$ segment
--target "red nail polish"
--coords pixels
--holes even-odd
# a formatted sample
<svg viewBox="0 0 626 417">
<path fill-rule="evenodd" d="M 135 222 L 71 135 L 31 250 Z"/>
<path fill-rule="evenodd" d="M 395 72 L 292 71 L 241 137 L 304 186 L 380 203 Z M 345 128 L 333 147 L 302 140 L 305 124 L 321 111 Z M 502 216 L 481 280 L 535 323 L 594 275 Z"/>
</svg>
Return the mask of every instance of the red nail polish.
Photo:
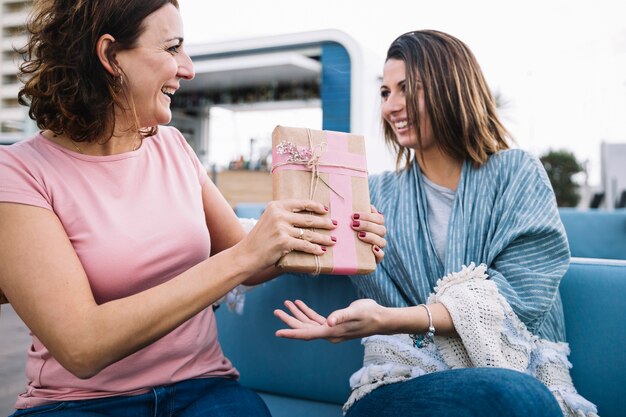
<svg viewBox="0 0 626 417">
<path fill-rule="evenodd" d="M 374 245 L 374 249 L 377 253 L 378 252 L 380 251 L 379 247 L 375 246 Z"/>
<path fill-rule="evenodd" d="M 359 237 L 364 238 L 366 236 L 366 232 L 362 231 L 361 230 L 358 234 Z"/>
<path fill-rule="evenodd" d="M 352 217 L 352 218 L 356 220 L 360 218 L 360 214 L 358 213 L 354 213 Z"/>
<path fill-rule="evenodd" d="M 326 250 L 326 247 L 323 246 L 321 247 L 322 251 L 326 252 L 327 248 Z"/>
<path fill-rule="evenodd" d="M 335 227 L 338 223 L 336 220 L 332 220 L 333 225 L 335 225 Z"/>
<path fill-rule="evenodd" d="M 324 210 L 328 212 L 329 210 L 330 209 L 326 206 L 324 206 Z"/>
<path fill-rule="evenodd" d="M 360 225 L 360 221 L 355 220 L 355 221 L 352 222 L 352 226 L 355 227 L 359 227 Z"/>
<path fill-rule="evenodd" d="M 338 239 L 334 236 L 331 236 L 331 240 L 334 242 L 338 241 L 336 240 Z"/>
</svg>

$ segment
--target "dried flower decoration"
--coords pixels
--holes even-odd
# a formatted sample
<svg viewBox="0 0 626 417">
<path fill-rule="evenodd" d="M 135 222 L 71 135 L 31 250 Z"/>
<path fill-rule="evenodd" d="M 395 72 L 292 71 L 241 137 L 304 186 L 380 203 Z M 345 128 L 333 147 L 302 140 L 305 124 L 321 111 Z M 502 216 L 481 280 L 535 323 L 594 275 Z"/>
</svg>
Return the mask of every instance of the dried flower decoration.
<svg viewBox="0 0 626 417">
<path fill-rule="evenodd" d="M 285 155 L 283 154 L 289 155 L 287 162 L 293 163 L 294 162 L 309 162 L 313 157 L 313 153 L 311 149 L 306 147 L 300 147 L 295 144 L 291 141 L 283 140 L 276 147 L 276 151 L 278 154 Z"/>
</svg>

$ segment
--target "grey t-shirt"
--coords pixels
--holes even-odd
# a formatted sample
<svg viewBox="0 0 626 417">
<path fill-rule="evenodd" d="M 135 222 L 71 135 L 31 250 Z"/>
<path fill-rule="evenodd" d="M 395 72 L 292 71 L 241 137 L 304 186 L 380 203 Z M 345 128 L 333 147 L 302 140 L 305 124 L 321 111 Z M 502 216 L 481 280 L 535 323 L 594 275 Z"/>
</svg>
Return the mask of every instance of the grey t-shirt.
<svg viewBox="0 0 626 417">
<path fill-rule="evenodd" d="M 447 234 L 452 205 L 455 197 L 455 191 L 445 187 L 435 184 L 423 175 L 425 185 L 425 189 L 428 205 L 428 221 L 432 238 L 436 252 L 443 264 L 445 261 L 445 251 L 447 240 Z"/>
</svg>

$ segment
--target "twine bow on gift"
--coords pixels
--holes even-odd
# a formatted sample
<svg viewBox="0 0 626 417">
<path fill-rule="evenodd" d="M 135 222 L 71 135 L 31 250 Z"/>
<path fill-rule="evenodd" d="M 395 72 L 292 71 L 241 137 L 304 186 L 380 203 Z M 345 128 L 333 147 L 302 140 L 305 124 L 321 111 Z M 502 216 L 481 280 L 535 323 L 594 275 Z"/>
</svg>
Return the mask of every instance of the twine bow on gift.
<svg viewBox="0 0 626 417">
<path fill-rule="evenodd" d="M 311 173 L 311 177 L 309 195 L 309 199 L 314 199 L 314 197 L 319 181 L 323 183 L 334 193 L 343 200 L 345 199 L 341 194 L 327 183 L 320 175 L 320 166 L 342 168 L 350 170 L 357 171 L 367 174 L 367 170 L 358 167 L 341 164 L 325 163 L 320 162 L 321 157 L 326 153 L 328 143 L 324 141 L 314 147 L 310 129 L 306 129 L 309 143 L 309 147 L 300 147 L 290 141 L 284 140 L 279 143 L 276 147 L 277 154 L 282 155 L 290 155 L 286 161 L 273 164 L 272 172 L 279 167 L 287 165 L 301 165 L 306 167 Z"/>
</svg>

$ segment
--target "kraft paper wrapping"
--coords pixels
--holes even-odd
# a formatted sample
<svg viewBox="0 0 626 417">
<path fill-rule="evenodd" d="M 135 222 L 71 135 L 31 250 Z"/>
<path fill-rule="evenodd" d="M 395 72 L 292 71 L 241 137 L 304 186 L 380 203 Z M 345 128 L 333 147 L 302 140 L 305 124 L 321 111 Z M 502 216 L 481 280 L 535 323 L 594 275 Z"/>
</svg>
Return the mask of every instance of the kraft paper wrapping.
<svg viewBox="0 0 626 417">
<path fill-rule="evenodd" d="M 316 230 L 321 233 L 332 234 L 338 238 L 336 244 L 328 248 L 325 254 L 320 256 L 294 251 L 281 258 L 276 266 L 290 272 L 345 275 L 364 274 L 372 272 L 376 267 L 375 259 L 371 246 L 358 239 L 357 234 L 351 227 L 353 212 L 371 212 L 367 174 L 364 138 L 359 135 L 338 132 L 289 127 L 277 126 L 272 133 L 272 162 L 273 200 L 293 198 L 312 199 L 325 205 L 329 210 L 328 217 L 337 220 L 338 224 L 334 230 Z"/>
</svg>

